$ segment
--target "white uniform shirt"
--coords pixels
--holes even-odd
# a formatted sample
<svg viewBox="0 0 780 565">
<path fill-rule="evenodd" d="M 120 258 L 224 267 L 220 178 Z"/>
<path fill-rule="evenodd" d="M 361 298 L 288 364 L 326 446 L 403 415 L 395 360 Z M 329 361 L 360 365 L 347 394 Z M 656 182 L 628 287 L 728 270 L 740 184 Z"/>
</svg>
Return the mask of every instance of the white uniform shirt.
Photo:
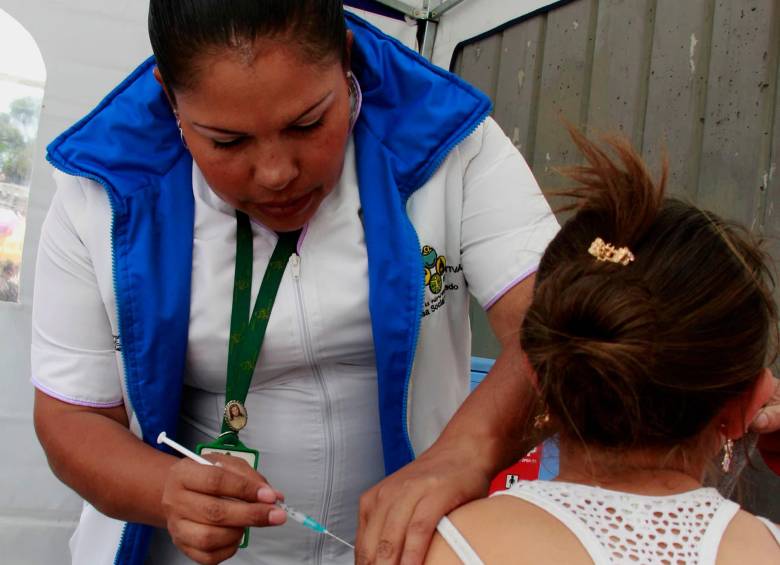
<svg viewBox="0 0 780 565">
<path fill-rule="evenodd" d="M 281 283 L 247 401 L 249 424 L 240 434 L 243 442 L 261 451 L 260 469 L 274 487 L 285 493 L 289 504 L 321 521 L 341 538 L 354 539 L 359 495 L 384 476 L 377 404 L 376 372 L 368 305 L 367 255 L 361 223 L 353 144 L 349 143 L 342 178 L 305 229 L 297 251 Z M 467 313 L 466 284 L 485 307 L 512 285 L 533 272 L 557 225 L 526 165 L 492 119 L 488 121 L 452 152 L 430 181 L 409 199 L 408 209 L 423 246 L 430 242 L 441 251 L 458 248 L 448 273 L 448 291 L 432 296 L 428 291 L 421 333 L 436 331 L 436 325 Z M 126 401 L 120 353 L 115 350 L 116 318 L 110 247 L 110 208 L 104 189 L 92 181 L 55 173 L 58 189 L 43 228 L 37 269 L 33 321 L 32 368 L 35 387 L 66 402 L 94 406 L 117 406 Z M 235 212 L 209 189 L 198 169 L 193 167 L 195 215 L 190 325 L 179 439 L 188 446 L 214 438 L 219 429 L 223 408 L 235 254 Z M 292 523 L 278 528 L 252 530 L 250 548 L 242 550 L 228 563 L 351 563 L 354 558 L 337 544 Z M 122 523 L 105 518 L 87 504 L 71 544 L 75 563 L 112 563 Z M 253 298 L 256 294 L 277 235 L 253 222 L 254 243 Z M 466 396 L 463 384 L 453 382 L 451 397 L 440 411 L 435 401 L 410 403 L 409 416 L 434 414 L 433 422 L 447 422 L 454 402 Z M 165 531 L 154 538 L 149 563 L 188 563 L 171 544 Z M 426 422 L 424 433 L 412 437 L 415 450 L 423 449 L 438 433 Z M 421 356 L 418 348 L 414 373 L 426 372 L 435 355 Z M 469 349 L 469 328 L 459 329 L 458 343 L 447 345 Z M 418 377 L 413 384 L 424 393 L 434 379 Z M 440 216 L 461 226 L 459 230 L 441 229 Z M 442 208 L 441 194 L 453 194 Z M 439 303 L 437 316 L 429 307 Z"/>
</svg>

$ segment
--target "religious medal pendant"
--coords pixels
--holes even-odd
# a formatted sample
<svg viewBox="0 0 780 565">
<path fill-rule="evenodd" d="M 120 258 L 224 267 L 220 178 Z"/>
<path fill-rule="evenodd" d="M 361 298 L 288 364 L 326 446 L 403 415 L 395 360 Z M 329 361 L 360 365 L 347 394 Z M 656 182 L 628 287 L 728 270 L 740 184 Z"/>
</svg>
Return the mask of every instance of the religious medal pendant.
<svg viewBox="0 0 780 565">
<path fill-rule="evenodd" d="M 196 453 L 201 454 L 213 453 L 237 457 L 244 460 L 255 469 L 258 469 L 259 457 L 259 452 L 246 446 L 240 441 L 238 432 L 247 425 L 247 412 L 243 404 L 235 399 L 226 403 L 224 414 L 224 419 L 227 430 L 223 425 L 223 431 L 213 442 L 198 444 L 196 448 Z"/>
<path fill-rule="evenodd" d="M 201 454 L 213 453 L 237 457 L 244 460 L 256 470 L 259 466 L 259 451 L 246 446 L 240 441 L 238 433 L 242 429 L 246 427 L 248 417 L 246 409 L 241 401 L 231 400 L 226 403 L 224 411 L 224 422 L 223 431 L 213 442 L 198 444 L 196 448 L 196 453 Z"/>
<path fill-rule="evenodd" d="M 242 403 L 236 400 L 232 400 L 226 403 L 224 411 L 224 420 L 227 426 L 234 432 L 238 432 L 246 426 L 248 418 L 246 409 Z"/>
</svg>

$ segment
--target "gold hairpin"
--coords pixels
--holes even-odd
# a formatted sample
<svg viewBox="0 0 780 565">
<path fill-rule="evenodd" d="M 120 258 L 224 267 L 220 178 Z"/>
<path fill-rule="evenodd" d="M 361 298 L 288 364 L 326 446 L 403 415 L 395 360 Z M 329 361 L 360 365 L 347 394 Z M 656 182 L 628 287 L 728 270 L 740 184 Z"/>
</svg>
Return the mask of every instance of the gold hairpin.
<svg viewBox="0 0 780 565">
<path fill-rule="evenodd" d="M 616 248 L 611 244 L 605 242 L 598 236 L 591 245 L 588 251 L 595 258 L 600 261 L 617 263 L 625 266 L 636 259 L 633 253 L 626 247 Z"/>
</svg>

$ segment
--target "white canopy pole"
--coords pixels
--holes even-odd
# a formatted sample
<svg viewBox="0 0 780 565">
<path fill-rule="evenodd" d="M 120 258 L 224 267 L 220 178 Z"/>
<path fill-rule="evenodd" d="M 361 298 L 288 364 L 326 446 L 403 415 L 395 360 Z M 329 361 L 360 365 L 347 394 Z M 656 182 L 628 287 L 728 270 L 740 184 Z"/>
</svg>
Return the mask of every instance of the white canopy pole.
<svg viewBox="0 0 780 565">
<path fill-rule="evenodd" d="M 419 52 L 434 63 L 444 68 L 448 68 L 455 49 L 459 43 L 478 36 L 504 24 L 511 20 L 520 18 L 533 12 L 566 1 L 534 0 L 421 0 L 412 3 L 402 0 L 375 0 L 375 2 L 393 9 L 406 15 L 409 20 L 416 20 L 418 25 Z"/>
</svg>

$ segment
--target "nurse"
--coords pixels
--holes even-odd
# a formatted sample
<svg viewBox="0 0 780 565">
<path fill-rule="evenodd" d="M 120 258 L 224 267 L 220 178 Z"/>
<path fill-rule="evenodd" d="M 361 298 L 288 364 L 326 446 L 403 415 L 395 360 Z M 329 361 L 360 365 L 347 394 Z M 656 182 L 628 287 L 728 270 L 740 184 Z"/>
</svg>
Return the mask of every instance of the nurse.
<svg viewBox="0 0 780 565">
<path fill-rule="evenodd" d="M 524 160 L 489 116 L 489 101 L 472 87 L 430 64 L 358 18 L 345 14 L 340 0 L 150 0 L 149 31 L 155 56 L 142 64 L 89 114 L 48 146 L 58 188 L 41 235 L 33 318 L 32 378 L 36 389 L 35 426 L 54 473 L 87 501 L 71 545 L 74 563 L 312 563 L 352 563 L 352 552 L 291 523 L 273 502 L 281 498 L 356 544 L 358 562 L 421 563 L 438 519 L 454 507 L 484 494 L 490 479 L 520 448 L 504 440 L 515 425 L 517 398 L 526 394 L 516 327 L 529 301 L 537 262 L 558 227 Z M 505 349 L 484 384 L 467 400 L 470 361 L 469 293 L 484 307 Z M 224 448 L 241 457 L 207 455 L 222 466 L 202 466 L 158 449 L 154 440 L 162 431 L 189 447 Z M 247 526 L 254 526 L 247 549 L 236 550 Z M 240 459 L 256 462 L 260 473 Z"/>
</svg>

